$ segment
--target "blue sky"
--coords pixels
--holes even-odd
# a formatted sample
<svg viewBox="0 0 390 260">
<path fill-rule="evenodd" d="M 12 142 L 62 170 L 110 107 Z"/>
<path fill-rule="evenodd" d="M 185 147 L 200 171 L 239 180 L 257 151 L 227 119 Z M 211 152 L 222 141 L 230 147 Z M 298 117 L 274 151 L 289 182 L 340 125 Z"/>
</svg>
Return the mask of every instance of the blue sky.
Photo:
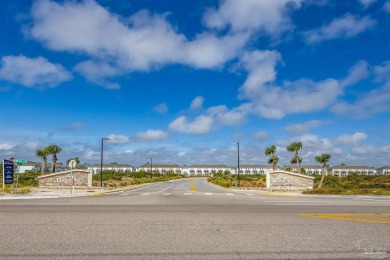
<svg viewBox="0 0 390 260">
<path fill-rule="evenodd" d="M 286 151 L 286 146 L 293 141 L 300 141 L 304 144 L 301 153 L 304 165 L 315 165 L 314 156 L 329 152 L 332 156 L 331 164 L 364 165 L 375 167 L 389 165 L 390 151 L 390 1 L 376 0 L 337 1 L 285 0 L 244 0 L 156 1 L 149 0 L 23 1 L 3 0 L 0 9 L 0 114 L 0 153 L 3 158 L 13 157 L 37 161 L 35 150 L 53 143 L 63 148 L 58 160 L 65 162 L 70 157 L 78 156 L 83 163 L 98 163 L 100 159 L 100 141 L 103 136 L 112 140 L 105 142 L 105 162 L 127 163 L 137 166 L 153 159 L 154 163 L 203 164 L 236 164 L 236 146 L 232 143 L 240 141 L 241 164 L 267 164 L 264 149 L 270 145 L 276 145 L 281 166 L 289 164 L 292 154 Z"/>
</svg>

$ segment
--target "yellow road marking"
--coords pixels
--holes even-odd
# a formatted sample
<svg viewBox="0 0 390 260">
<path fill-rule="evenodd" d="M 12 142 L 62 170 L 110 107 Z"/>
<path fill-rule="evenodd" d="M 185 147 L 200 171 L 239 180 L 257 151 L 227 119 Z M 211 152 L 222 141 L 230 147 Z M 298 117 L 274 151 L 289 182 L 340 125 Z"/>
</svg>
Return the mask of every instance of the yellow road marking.
<svg viewBox="0 0 390 260">
<path fill-rule="evenodd" d="M 90 194 L 86 196 L 105 196 L 105 193 L 99 193 L 95 194 Z"/>
<path fill-rule="evenodd" d="M 197 191 L 195 186 L 193 182 L 191 180 L 190 182 L 190 187 L 192 192 L 196 192 Z"/>
<path fill-rule="evenodd" d="M 380 213 L 376 213 L 378 214 L 297 214 L 298 216 L 307 217 L 319 218 L 328 219 L 341 220 L 345 221 L 362 222 L 380 224 L 385 224 L 390 225 L 390 220 L 387 220 L 364 218 L 363 217 L 387 218 L 390 217 L 390 214 Z"/>
</svg>

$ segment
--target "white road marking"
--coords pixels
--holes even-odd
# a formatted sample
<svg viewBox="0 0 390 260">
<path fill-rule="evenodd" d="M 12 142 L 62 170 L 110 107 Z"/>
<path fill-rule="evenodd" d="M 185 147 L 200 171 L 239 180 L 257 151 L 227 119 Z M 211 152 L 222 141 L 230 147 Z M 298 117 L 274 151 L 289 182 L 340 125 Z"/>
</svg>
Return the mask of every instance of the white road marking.
<svg viewBox="0 0 390 260">
<path fill-rule="evenodd" d="M 192 193 L 185 193 L 182 195 L 192 195 Z"/>
<path fill-rule="evenodd" d="M 145 196 L 150 195 L 150 193 L 149 193 L 144 193 L 140 195 Z"/>
<path fill-rule="evenodd" d="M 160 193 L 168 189 L 173 186 L 175 185 L 173 184 L 171 184 L 171 185 L 159 191 Z"/>
<path fill-rule="evenodd" d="M 166 196 L 168 195 L 171 195 L 171 193 L 163 193 L 165 194 L 161 194 Z"/>
<path fill-rule="evenodd" d="M 235 195 L 232 193 L 225 193 L 225 195 Z"/>
<path fill-rule="evenodd" d="M 213 195 L 213 193 L 206 193 L 203 195 Z"/>
<path fill-rule="evenodd" d="M 245 195 L 251 196 L 255 195 L 253 194 L 248 193 Z"/>
</svg>

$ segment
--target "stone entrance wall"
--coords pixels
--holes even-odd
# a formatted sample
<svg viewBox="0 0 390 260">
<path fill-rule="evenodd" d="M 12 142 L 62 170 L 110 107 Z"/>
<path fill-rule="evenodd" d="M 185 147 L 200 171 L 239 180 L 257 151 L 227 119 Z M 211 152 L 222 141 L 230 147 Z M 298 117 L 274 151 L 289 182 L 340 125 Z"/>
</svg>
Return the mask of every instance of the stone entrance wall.
<svg viewBox="0 0 390 260">
<path fill-rule="evenodd" d="M 314 177 L 309 176 L 301 174 L 290 172 L 278 170 L 267 174 L 266 179 L 267 189 L 274 190 L 297 191 L 309 189 L 313 189 L 314 181 Z"/>
<path fill-rule="evenodd" d="M 68 171 L 58 172 L 41 176 L 38 176 L 38 181 L 39 187 L 62 187 L 66 186 L 68 187 L 72 186 L 72 179 L 71 172 L 70 170 Z M 86 170 L 75 169 L 73 172 L 74 186 L 77 187 L 88 187 L 92 186 L 92 174 L 90 171 Z"/>
</svg>

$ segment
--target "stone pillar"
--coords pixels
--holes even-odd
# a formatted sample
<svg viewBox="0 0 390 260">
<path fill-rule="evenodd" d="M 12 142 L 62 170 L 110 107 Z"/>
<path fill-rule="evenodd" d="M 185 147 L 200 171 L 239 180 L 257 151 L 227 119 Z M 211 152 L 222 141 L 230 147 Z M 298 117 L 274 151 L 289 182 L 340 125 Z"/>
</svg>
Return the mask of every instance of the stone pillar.
<svg viewBox="0 0 390 260">
<path fill-rule="evenodd" d="M 93 172 L 94 171 L 90 170 L 88 176 L 88 187 L 92 187 L 92 180 Z"/>
<path fill-rule="evenodd" d="M 266 174 L 266 187 L 269 188 L 270 188 L 270 176 L 269 172 L 267 173 Z"/>
</svg>

